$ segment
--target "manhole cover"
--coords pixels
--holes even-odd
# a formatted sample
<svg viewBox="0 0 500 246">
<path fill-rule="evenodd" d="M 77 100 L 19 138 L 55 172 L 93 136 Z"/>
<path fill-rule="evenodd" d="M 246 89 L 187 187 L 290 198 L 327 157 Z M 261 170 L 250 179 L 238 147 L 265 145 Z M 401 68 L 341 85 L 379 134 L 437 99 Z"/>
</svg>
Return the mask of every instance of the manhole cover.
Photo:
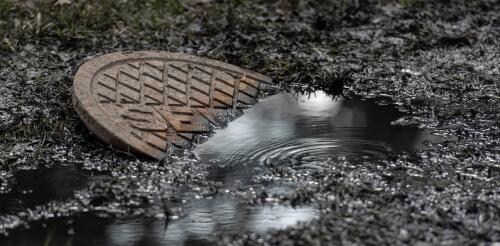
<svg viewBox="0 0 500 246">
<path fill-rule="evenodd" d="M 74 102 L 77 112 L 88 128 L 113 147 L 127 151 L 143 153 L 158 159 L 164 158 L 171 149 L 188 147 L 196 134 L 209 132 L 212 126 L 217 124 L 216 118 L 228 110 L 255 103 L 262 83 L 271 83 L 269 77 L 225 63 L 183 54 L 160 52 L 122 52 L 109 54 L 92 59 L 81 66 L 74 79 Z"/>
</svg>

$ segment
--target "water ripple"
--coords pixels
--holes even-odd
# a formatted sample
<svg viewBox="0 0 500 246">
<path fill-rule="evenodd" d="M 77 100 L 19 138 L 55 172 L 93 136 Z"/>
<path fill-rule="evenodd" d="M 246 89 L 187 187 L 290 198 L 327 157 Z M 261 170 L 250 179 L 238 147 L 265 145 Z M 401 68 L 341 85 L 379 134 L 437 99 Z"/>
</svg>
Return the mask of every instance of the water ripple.
<svg viewBox="0 0 500 246">
<path fill-rule="evenodd" d="M 385 157 L 391 149 L 389 145 L 380 142 L 363 140 L 349 139 L 308 138 L 304 138 L 286 141 L 269 141 L 261 143 L 258 145 L 244 146 L 233 153 L 223 155 L 223 157 L 219 156 L 220 160 L 229 163 L 248 163 L 263 165 L 274 165 L 289 164 L 298 165 L 318 161 L 323 161 L 341 156 L 345 156 L 379 158 Z"/>
</svg>

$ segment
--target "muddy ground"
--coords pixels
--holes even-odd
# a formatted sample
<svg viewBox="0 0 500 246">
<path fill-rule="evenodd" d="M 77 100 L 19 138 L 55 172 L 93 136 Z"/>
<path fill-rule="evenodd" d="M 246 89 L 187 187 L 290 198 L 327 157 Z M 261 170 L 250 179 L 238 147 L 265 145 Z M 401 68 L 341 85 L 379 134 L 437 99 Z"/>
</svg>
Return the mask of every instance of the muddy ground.
<svg viewBox="0 0 500 246">
<path fill-rule="evenodd" d="M 277 182 L 283 179 L 303 181 L 303 185 L 288 195 L 274 197 L 260 185 L 241 188 L 230 193 L 242 201 L 255 204 L 282 203 L 294 206 L 313 203 L 322 208 L 320 219 L 264 235 L 250 234 L 222 238 L 220 243 L 236 245 L 407 244 L 472 244 L 500 242 L 500 87 L 500 0 L 465 1 L 461 0 L 417 1 L 360 0 L 354 1 L 247 1 L 243 0 L 207 1 L 56 1 L 25 1 L 3 0 L 0 4 L 0 192 L 8 193 L 15 182 L 12 175 L 19 170 L 72 165 L 93 175 L 105 175 L 104 179 L 76 192 L 73 198 L 61 201 L 51 201 L 36 207 L 24 207 L 0 214 L 0 232 L 7 235 L 33 221 L 90 211 L 108 216 L 138 215 L 155 217 L 182 216 L 182 205 L 178 198 L 182 192 L 193 198 L 210 198 L 218 188 L 216 183 L 206 181 L 206 165 L 194 162 L 188 156 L 174 160 L 158 162 L 117 152 L 89 133 L 72 108 L 71 99 L 72 78 L 80 64 L 97 55 L 119 50 L 162 50 L 188 53 L 221 60 L 249 68 L 273 77 L 277 89 L 325 90 L 336 95 L 371 99 L 383 104 L 393 104 L 408 115 L 392 123 L 429 128 L 446 140 L 428 144 L 430 148 L 412 153 L 393 153 L 390 158 L 378 161 L 341 159 L 330 160 L 320 172 L 301 169 L 289 173 L 281 166 L 267 166 L 261 176 L 255 177 L 256 182 Z"/>
</svg>

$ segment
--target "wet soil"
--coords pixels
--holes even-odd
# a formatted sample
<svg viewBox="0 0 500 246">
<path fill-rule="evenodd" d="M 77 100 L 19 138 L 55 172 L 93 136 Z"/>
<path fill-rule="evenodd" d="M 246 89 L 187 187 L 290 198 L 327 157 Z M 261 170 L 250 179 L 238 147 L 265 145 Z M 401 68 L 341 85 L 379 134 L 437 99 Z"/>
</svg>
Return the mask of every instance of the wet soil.
<svg viewBox="0 0 500 246">
<path fill-rule="evenodd" d="M 214 136 L 194 150 L 193 163 L 205 168 L 207 174 L 205 178 L 212 185 L 211 189 L 193 197 L 177 194 L 181 202 L 175 215 L 169 212 L 172 206 L 148 219 L 140 216 L 123 216 L 118 219 L 108 218 L 98 219 L 90 213 L 76 213 L 71 217 L 31 223 L 31 229 L 14 232 L 4 243 L 38 244 L 47 240 L 61 243 L 70 240 L 73 245 L 92 240 L 100 245 L 115 245 L 148 243 L 148 245 L 184 245 L 196 242 L 203 244 L 215 244 L 218 235 L 229 236 L 248 232 L 265 233 L 270 230 L 281 229 L 318 218 L 321 211 L 316 203 L 298 204 L 281 201 L 300 188 L 314 189 L 318 184 L 313 178 L 305 181 L 299 178 L 320 175 L 337 168 L 337 161 L 354 160 L 360 165 L 369 160 L 384 160 L 394 151 L 413 151 L 427 148 L 425 141 L 440 142 L 441 138 L 431 135 L 430 131 L 412 127 L 392 126 L 391 122 L 403 115 L 391 106 L 379 106 L 371 102 L 335 98 L 319 91 L 313 94 L 277 94 L 264 99 L 225 129 L 217 131 Z M 12 191 L 0 197 L 5 204 L 2 208 L 4 212 L 20 211 L 55 200 L 71 200 L 74 192 L 101 180 L 99 176 L 90 176 L 72 168 L 59 167 L 41 170 L 21 171 L 16 174 L 17 185 L 12 186 Z M 98 233 L 84 228 L 98 228 L 107 233 Z M 274 170 L 278 170 L 281 176 L 277 176 Z"/>
<path fill-rule="evenodd" d="M 148 1 L 143 4 L 116 1 L 112 7 L 93 9 L 84 2 L 50 8 L 46 5 L 7 1 L 2 5 L 0 29 L 3 36 L 0 63 L 0 191 L 13 200 L 18 199 L 17 188 L 21 170 L 35 170 L 69 165 L 92 176 L 105 176 L 81 188 L 76 184 L 73 198 L 60 200 L 52 197 L 19 205 L 6 205 L 9 209 L 0 215 L 0 231 L 13 239 L 26 224 L 37 228 L 50 220 L 63 220 L 86 213 L 108 219 L 136 216 L 154 221 L 184 218 L 183 200 L 212 199 L 220 181 L 213 181 L 207 166 L 193 161 L 194 153 L 187 152 L 185 156 L 158 162 L 117 152 L 90 134 L 75 114 L 70 101 L 72 78 L 78 66 L 95 55 L 121 50 L 153 49 L 191 53 L 236 64 L 270 75 L 276 82 L 276 90 L 298 89 L 312 91 L 319 89 L 350 98 L 368 98 L 379 104 L 390 104 L 406 115 L 392 121 L 392 125 L 411 125 L 430 130 L 445 139 L 438 142 L 428 142 L 425 149 L 394 149 L 379 158 L 358 158 L 348 155 L 340 159 L 319 155 L 314 161 L 332 162 L 323 171 L 312 173 L 310 168 L 291 171 L 296 163 L 271 155 L 279 165 L 265 165 L 245 192 L 229 193 L 237 202 L 251 207 L 274 204 L 296 207 L 317 206 L 320 216 L 307 222 L 276 231 L 239 233 L 232 235 L 218 235 L 220 244 L 242 245 L 337 244 L 476 244 L 500 241 L 499 199 L 500 165 L 499 131 L 500 25 L 500 2 L 495 0 L 469 1 L 362 1 L 277 1 L 202 1 L 179 6 L 169 3 L 169 12 L 158 19 L 155 5 Z M 284 195 L 277 195 L 260 183 L 290 180 L 307 185 L 293 187 Z M 107 13 L 104 25 L 89 21 L 110 9 L 118 9 Z M 46 239 L 42 229 L 30 231 Z M 291 155 L 292 160 L 305 158 Z"/>
</svg>

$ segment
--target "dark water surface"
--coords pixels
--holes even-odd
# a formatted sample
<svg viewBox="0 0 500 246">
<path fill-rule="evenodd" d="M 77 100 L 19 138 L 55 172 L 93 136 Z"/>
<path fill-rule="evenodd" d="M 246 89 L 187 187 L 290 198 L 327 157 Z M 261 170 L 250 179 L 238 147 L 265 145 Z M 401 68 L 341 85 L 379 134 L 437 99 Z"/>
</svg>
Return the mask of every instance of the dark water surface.
<svg viewBox="0 0 500 246">
<path fill-rule="evenodd" d="M 72 198 L 75 191 L 85 187 L 90 183 L 100 180 L 105 176 L 95 175 L 84 172 L 73 166 L 67 166 L 69 167 L 45 168 L 33 170 L 23 170 L 16 172 L 15 179 L 15 183 L 12 188 L 12 191 L 6 194 L 0 194 L 0 213 L 4 213 L 21 211 L 27 208 L 32 208 L 38 205 L 42 205 L 53 200 L 62 200 Z"/>
<path fill-rule="evenodd" d="M 320 168 L 318 163 L 344 156 L 358 158 L 383 158 L 391 151 L 413 151 L 422 147 L 421 143 L 427 139 L 435 139 L 426 131 L 408 127 L 391 126 L 390 122 L 401 116 L 394 108 L 356 100 L 335 100 L 321 92 L 310 95 L 279 94 L 264 99 L 244 115 L 216 134 L 205 143 L 195 148 L 201 163 L 210 163 L 208 179 L 222 183 L 222 189 L 251 184 L 264 166 L 281 166 L 310 169 Z M 239 202 L 234 198 L 217 196 L 213 198 L 190 201 L 184 207 L 185 216 L 173 220 L 132 218 L 120 219 L 99 218 L 91 214 L 83 214 L 69 218 L 59 218 L 48 221 L 33 223 L 30 229 L 19 231 L 7 238 L 0 239 L 0 245 L 204 245 L 216 239 L 216 234 L 236 234 L 250 231 L 262 233 L 271 229 L 279 229 L 318 217 L 321 213 L 314 207 L 301 207 L 249 205 Z M 26 171 L 16 176 L 17 184 L 9 194 L 0 195 L 0 210 L 4 213 L 22 208 L 43 204 L 51 200 L 62 200 L 72 196 L 73 191 L 81 188 L 99 178 L 82 174 L 75 168 L 60 168 L 42 171 Z M 274 184 L 268 188 L 271 192 L 286 192 L 286 186 Z"/>
<path fill-rule="evenodd" d="M 380 106 L 373 103 L 356 100 L 334 100 L 323 92 L 316 92 L 315 94 L 305 95 L 280 94 L 269 97 L 263 100 L 243 116 L 230 124 L 228 128 L 219 131 L 205 143 L 195 148 L 202 160 L 209 160 L 219 165 L 213 165 L 212 179 L 226 182 L 228 186 L 232 186 L 234 181 L 245 183 L 257 173 L 251 171 L 256 167 L 268 165 L 307 166 L 311 167 L 316 163 L 341 156 L 365 158 L 383 158 L 391 151 L 405 151 L 410 152 L 423 147 L 423 140 L 435 140 L 435 137 L 426 131 L 411 127 L 391 126 L 391 122 L 402 116 L 393 106 Z"/>
</svg>

